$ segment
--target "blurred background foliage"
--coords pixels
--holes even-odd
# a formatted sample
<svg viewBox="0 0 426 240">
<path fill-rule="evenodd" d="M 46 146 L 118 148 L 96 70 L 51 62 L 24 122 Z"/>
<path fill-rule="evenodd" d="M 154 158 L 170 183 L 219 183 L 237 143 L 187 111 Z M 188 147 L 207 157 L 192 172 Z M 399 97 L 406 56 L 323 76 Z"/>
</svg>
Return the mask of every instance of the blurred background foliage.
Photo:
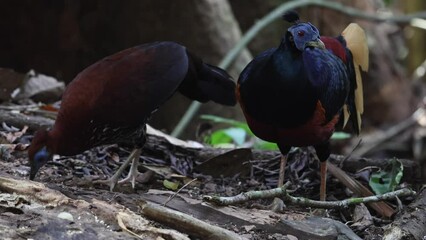
<svg viewBox="0 0 426 240">
<path fill-rule="evenodd" d="M 0 13 L 0 68 L 8 68 L 24 73 L 31 69 L 44 74 L 50 75 L 68 83 L 82 70 L 97 60 L 122 49 L 147 42 L 162 40 L 176 41 L 186 46 L 211 64 L 218 64 L 225 54 L 229 52 L 247 30 L 261 18 L 279 5 L 291 1 L 277 0 L 131 0 L 124 1 L 110 0 L 45 0 L 35 1 L 29 0 L 11 1 L 1 0 Z M 415 28 L 411 22 L 403 23 L 375 22 L 343 14 L 334 10 L 313 6 L 309 6 L 298 9 L 303 19 L 317 25 L 323 35 L 337 35 L 351 22 L 357 22 L 367 31 L 369 41 L 371 65 L 364 81 L 365 99 L 364 130 L 368 132 L 389 127 L 409 117 L 419 105 L 424 95 L 425 67 L 419 67 L 426 60 L 426 30 L 423 18 Z M 426 10 L 426 0 L 336 0 L 331 1 L 355 8 L 374 15 L 378 12 L 385 12 L 391 15 L 397 16 Z M 252 57 L 266 49 L 277 46 L 287 26 L 283 21 L 277 20 L 261 31 L 236 60 L 229 70 L 236 81 L 239 73 Z M 156 113 L 150 121 L 153 126 L 167 132 L 171 132 L 191 102 L 178 94 Z M 239 107 L 227 108 L 210 103 L 202 106 L 200 114 L 210 114 L 240 121 L 244 121 Z M 196 138 L 200 123 L 206 121 L 196 116 L 181 137 L 187 139 Z M 229 127 L 214 124 L 215 128 Z"/>
</svg>

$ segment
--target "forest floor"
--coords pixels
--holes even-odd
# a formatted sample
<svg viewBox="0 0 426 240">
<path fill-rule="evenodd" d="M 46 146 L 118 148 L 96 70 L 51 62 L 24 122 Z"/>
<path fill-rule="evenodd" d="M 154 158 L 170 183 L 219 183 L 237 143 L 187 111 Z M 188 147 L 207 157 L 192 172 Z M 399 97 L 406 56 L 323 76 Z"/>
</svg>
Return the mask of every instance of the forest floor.
<svg viewBox="0 0 426 240">
<path fill-rule="evenodd" d="M 417 228 L 424 226 L 426 219 L 415 219 L 424 216 L 426 211 L 426 194 L 420 191 L 418 197 L 408 197 L 386 202 L 394 212 L 400 212 L 389 218 L 381 216 L 373 209 L 363 204 L 342 209 L 330 209 L 326 210 L 291 205 L 285 206 L 282 212 L 274 212 L 265 207 L 272 203 L 272 199 L 251 201 L 233 206 L 217 206 L 203 201 L 203 196 L 208 195 L 232 196 L 245 191 L 270 189 L 277 185 L 280 153 L 272 151 L 266 152 L 244 149 L 214 149 L 177 140 L 169 140 L 157 135 L 149 135 L 147 144 L 141 157 L 142 164 L 139 168 L 141 172 L 149 172 L 139 179 L 134 190 L 129 184 L 120 185 L 111 193 L 106 185 L 94 184 L 94 180 L 105 179 L 110 176 L 126 158 L 130 150 L 112 146 L 99 147 L 73 157 L 56 157 L 42 168 L 34 182 L 28 180 L 29 167 L 26 150 L 32 135 L 8 128 L 3 125 L 2 137 L 13 142 L 1 145 L 0 176 L 0 238 L 5 239 L 383 239 L 385 232 L 399 226 L 398 219 L 403 216 L 406 224 L 411 215 Z M 291 196 L 319 199 L 319 166 L 310 149 L 298 149 L 292 153 L 286 171 L 286 181 L 290 182 Z M 327 191 L 328 201 L 353 197 L 353 193 L 329 173 Z M 365 174 L 361 171 L 350 175 L 367 185 Z M 194 217 L 196 222 L 188 224 L 190 216 Z M 413 205 L 422 215 L 416 216 Z M 189 184 L 180 190 L 185 183 Z"/>
</svg>

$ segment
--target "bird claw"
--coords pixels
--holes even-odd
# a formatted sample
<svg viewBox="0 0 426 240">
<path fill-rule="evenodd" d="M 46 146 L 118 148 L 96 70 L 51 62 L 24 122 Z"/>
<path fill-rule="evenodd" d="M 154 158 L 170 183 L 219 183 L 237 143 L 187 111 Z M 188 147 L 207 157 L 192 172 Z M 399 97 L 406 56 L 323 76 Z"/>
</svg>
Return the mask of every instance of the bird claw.
<svg viewBox="0 0 426 240">
<path fill-rule="evenodd" d="M 105 180 L 97 180 L 92 183 L 97 184 L 99 184 L 106 185 L 110 187 L 110 191 L 113 192 L 114 189 L 117 184 L 118 180 L 117 178 L 113 176 L 113 177 L 110 178 Z"/>
<path fill-rule="evenodd" d="M 125 178 L 119 181 L 118 180 L 118 184 L 123 184 L 129 182 L 131 183 L 132 187 L 132 189 L 136 189 L 135 188 L 136 179 L 139 173 L 139 171 L 135 170 L 137 171 L 133 171 L 129 172 L 128 176 Z"/>
<path fill-rule="evenodd" d="M 109 186 L 111 192 L 113 191 L 117 184 L 121 184 L 120 185 L 125 183 L 130 182 L 132 186 L 132 189 L 135 189 L 135 185 L 137 176 L 141 173 L 140 172 L 136 170 L 137 171 L 131 171 L 127 176 L 127 177 L 121 180 L 118 180 L 118 177 L 113 176 L 110 178 L 106 180 L 98 180 L 93 182 L 96 184 L 101 184 Z"/>
</svg>

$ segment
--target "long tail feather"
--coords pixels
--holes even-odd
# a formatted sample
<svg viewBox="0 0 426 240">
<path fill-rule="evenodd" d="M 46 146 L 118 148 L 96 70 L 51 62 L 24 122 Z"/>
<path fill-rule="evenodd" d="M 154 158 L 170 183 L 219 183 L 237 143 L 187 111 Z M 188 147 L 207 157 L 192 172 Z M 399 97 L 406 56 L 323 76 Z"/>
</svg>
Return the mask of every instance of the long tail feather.
<svg viewBox="0 0 426 240">
<path fill-rule="evenodd" d="M 367 43 L 367 39 L 364 31 L 358 24 L 352 23 L 341 33 L 347 43 L 347 47 L 351 52 L 353 57 L 353 61 L 354 65 L 356 78 L 355 101 L 358 123 L 358 132 L 361 128 L 361 116 L 364 111 L 363 94 L 363 88 L 361 74 L 360 69 L 364 71 L 368 71 L 369 61 L 369 52 Z"/>
<path fill-rule="evenodd" d="M 204 63 L 201 59 L 189 52 L 187 52 L 189 60 L 189 67 L 187 76 L 180 86 L 179 91 L 188 98 L 202 102 L 206 102 L 210 100 L 223 105 L 232 106 L 236 104 L 235 88 L 235 84 L 230 75 L 224 70 L 218 67 Z"/>
</svg>

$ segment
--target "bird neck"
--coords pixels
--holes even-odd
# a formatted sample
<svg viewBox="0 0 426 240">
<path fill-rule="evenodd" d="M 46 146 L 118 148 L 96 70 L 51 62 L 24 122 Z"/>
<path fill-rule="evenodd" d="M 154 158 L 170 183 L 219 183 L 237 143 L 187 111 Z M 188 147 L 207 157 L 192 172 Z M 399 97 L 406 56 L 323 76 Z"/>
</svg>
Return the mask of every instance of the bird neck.
<svg viewBox="0 0 426 240">
<path fill-rule="evenodd" d="M 58 141 L 56 140 L 56 136 L 52 130 L 48 131 L 47 130 L 46 136 L 45 140 L 44 138 L 46 148 L 48 149 L 49 153 L 54 154 L 56 154 L 58 149 Z"/>
</svg>

